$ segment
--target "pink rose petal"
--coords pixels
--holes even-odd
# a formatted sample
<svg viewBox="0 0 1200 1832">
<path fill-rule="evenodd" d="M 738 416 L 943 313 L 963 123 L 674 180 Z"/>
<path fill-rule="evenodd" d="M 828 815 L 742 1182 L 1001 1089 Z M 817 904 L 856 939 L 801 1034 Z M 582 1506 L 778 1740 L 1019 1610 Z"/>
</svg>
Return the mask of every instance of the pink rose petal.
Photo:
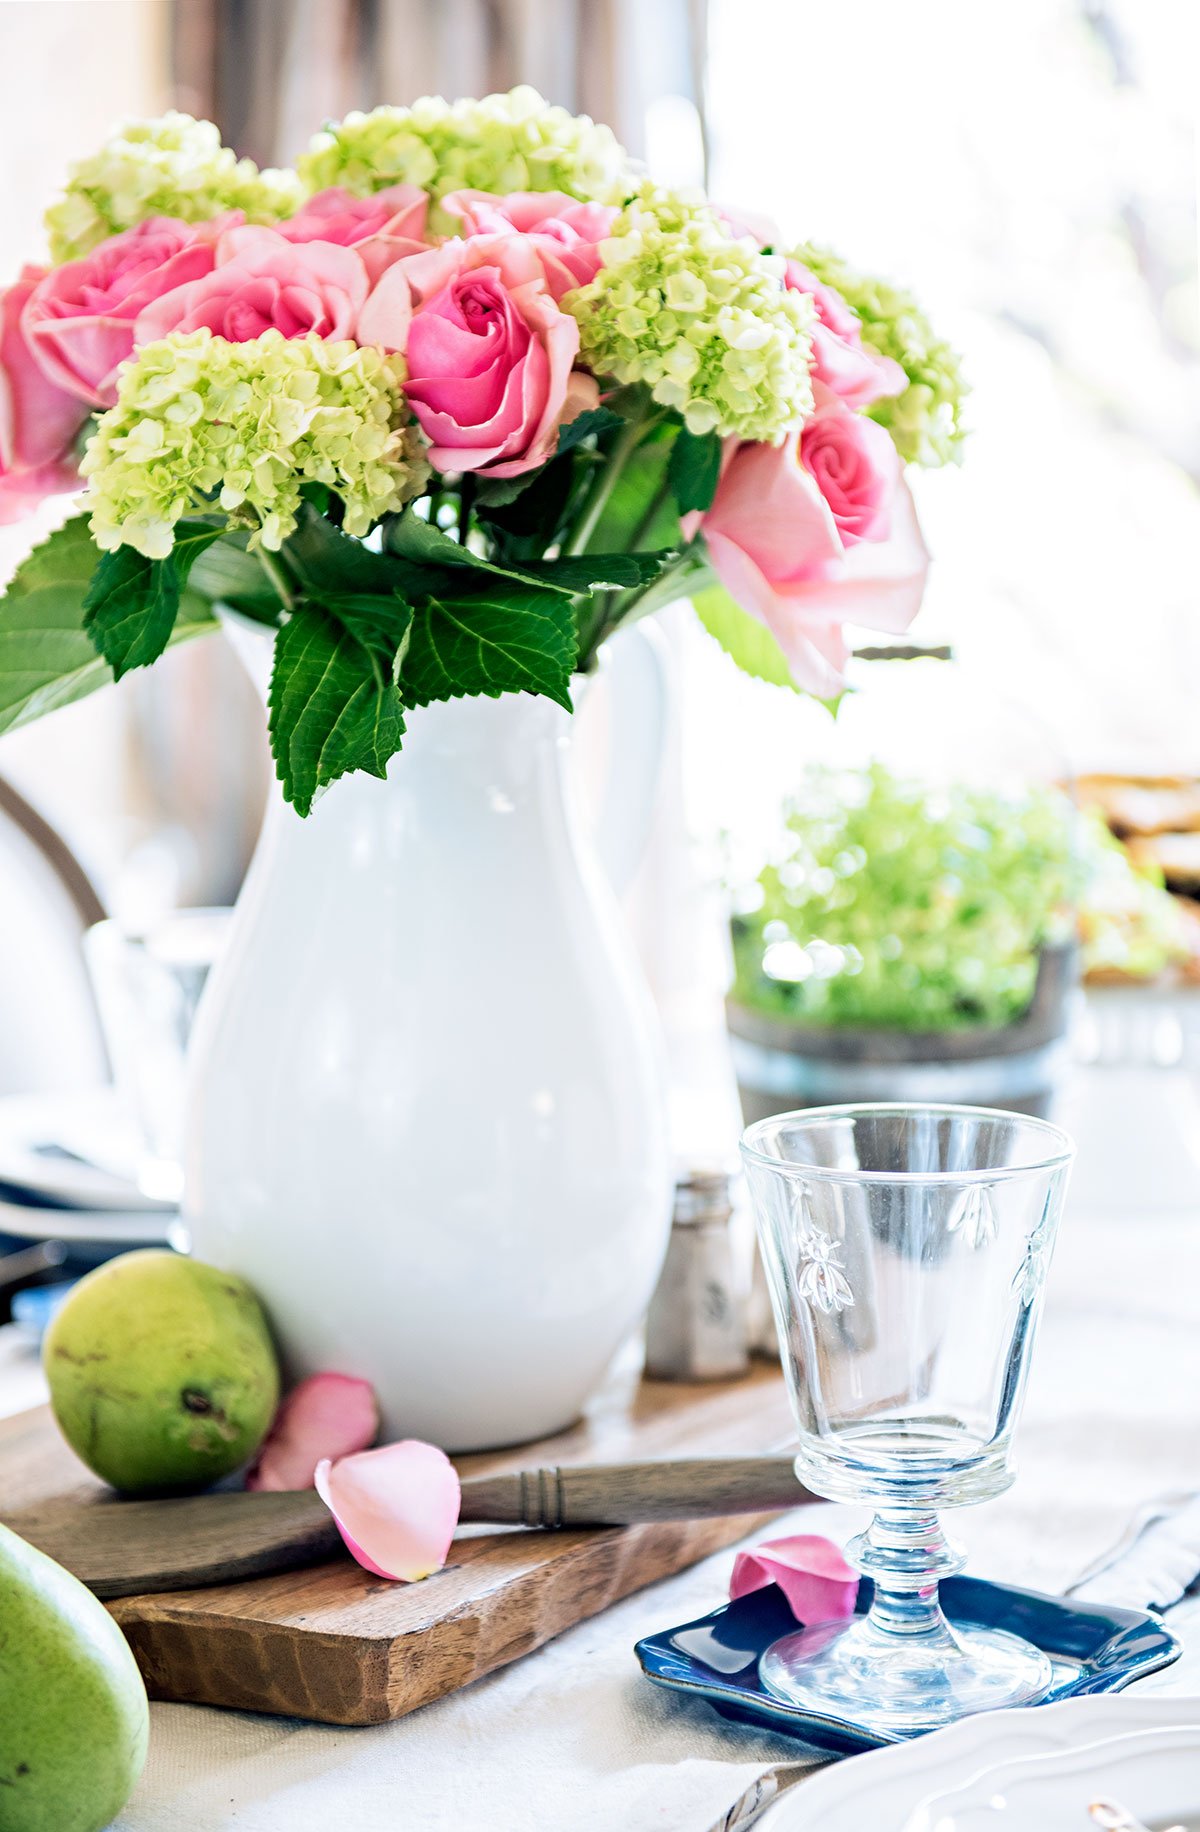
<svg viewBox="0 0 1200 1832">
<path fill-rule="evenodd" d="M 379 1432 L 379 1413 L 374 1391 L 367 1381 L 335 1373 L 321 1373 L 304 1380 L 283 1398 L 270 1432 L 246 1481 L 247 1489 L 296 1490 L 313 1488 L 317 1464 L 324 1460 L 335 1460 L 370 1448 Z"/>
<path fill-rule="evenodd" d="M 439 1569 L 445 1562 L 459 1516 L 461 1493 L 457 1472 L 439 1448 L 417 1440 L 406 1440 L 333 1462 L 323 1459 L 315 1471 L 315 1488 L 330 1510 L 350 1552 L 365 1569 L 390 1580 L 415 1581 Z"/>
<path fill-rule="evenodd" d="M 730 1586 L 731 1600 L 774 1583 L 783 1591 L 796 1618 L 803 1625 L 846 1619 L 854 1614 L 859 1579 L 832 1541 L 819 1536 L 797 1535 L 769 1541 L 736 1556 Z"/>
</svg>

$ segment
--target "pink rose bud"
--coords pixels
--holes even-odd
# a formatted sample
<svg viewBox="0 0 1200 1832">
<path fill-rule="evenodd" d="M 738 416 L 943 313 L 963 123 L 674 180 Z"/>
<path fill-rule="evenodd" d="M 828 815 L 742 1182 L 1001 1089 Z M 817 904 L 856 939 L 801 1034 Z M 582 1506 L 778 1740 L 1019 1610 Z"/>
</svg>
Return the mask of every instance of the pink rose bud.
<svg viewBox="0 0 1200 1832">
<path fill-rule="evenodd" d="M 0 293 L 0 524 L 21 519 L 49 494 L 79 487 L 79 477 L 71 455 L 75 439 L 88 414 L 78 398 L 47 375 L 28 340 L 24 327 L 25 307 L 45 275 L 42 269 L 26 266 L 17 282 Z"/>
<path fill-rule="evenodd" d="M 245 1482 L 249 1490 L 300 1490 L 314 1487 L 316 1466 L 324 1460 L 336 1460 L 371 1447 L 379 1431 L 379 1413 L 374 1391 L 367 1381 L 335 1373 L 321 1373 L 305 1379 L 283 1398 L 268 1436 Z"/>
<path fill-rule="evenodd" d="M 854 1615 L 859 1579 L 836 1545 L 821 1536 L 797 1535 L 769 1541 L 736 1555 L 730 1586 L 732 1600 L 774 1583 L 783 1591 L 797 1621 L 804 1625 L 842 1620 Z"/>
<path fill-rule="evenodd" d="M 35 288 L 25 309 L 24 330 L 46 375 L 58 385 L 94 407 L 115 403 L 117 369 L 134 351 L 134 325 L 141 311 L 154 300 L 212 272 L 218 230 L 241 220 L 240 215 L 224 219 L 222 224 L 197 228 L 168 217 L 153 217 L 99 244 L 85 257 L 48 272 Z"/>
<path fill-rule="evenodd" d="M 901 365 L 862 344 L 860 320 L 835 288 L 822 283 L 799 261 L 792 259 L 785 264 L 785 287 L 812 296 L 816 315 L 812 328 L 813 378 L 831 390 L 851 409 L 862 409 L 880 398 L 901 394 L 909 383 Z"/>
<path fill-rule="evenodd" d="M 218 240 L 213 271 L 156 299 L 140 312 L 135 327 L 135 344 L 142 345 L 174 333 L 206 328 L 232 342 L 247 342 L 274 327 L 289 339 L 313 332 L 328 340 L 350 339 L 369 289 L 368 271 L 356 250 L 321 241 L 294 243 L 270 228 L 242 227 L 226 231 Z"/>
<path fill-rule="evenodd" d="M 315 1473 L 315 1488 L 331 1511 L 348 1550 L 365 1569 L 390 1580 L 413 1581 L 432 1574 L 444 1564 L 457 1524 L 461 1501 L 460 1481 L 452 1463 L 439 1448 L 418 1440 L 406 1440 L 334 1462 L 322 1460 Z"/>
</svg>

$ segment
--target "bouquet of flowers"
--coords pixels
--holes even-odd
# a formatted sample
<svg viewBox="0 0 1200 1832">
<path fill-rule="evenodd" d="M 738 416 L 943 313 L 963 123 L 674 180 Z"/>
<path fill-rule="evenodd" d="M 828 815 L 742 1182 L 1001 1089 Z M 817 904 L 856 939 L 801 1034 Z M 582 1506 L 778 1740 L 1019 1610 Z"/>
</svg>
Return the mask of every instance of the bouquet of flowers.
<svg viewBox="0 0 1200 1832">
<path fill-rule="evenodd" d="M 406 710 L 455 696 L 529 691 L 570 706 L 570 681 L 615 629 L 681 595 L 749 672 L 827 697 L 839 690 L 846 622 L 900 631 L 918 609 L 927 562 L 903 467 L 952 459 L 961 437 L 959 366 L 908 295 L 689 194 L 661 188 L 634 166 L 608 130 L 521 89 L 480 100 L 380 108 L 323 129 L 292 171 L 260 171 L 222 145 L 215 126 L 178 114 L 127 125 L 77 168 L 47 218 L 50 264 L 26 269 L 0 298 L 0 519 L 14 519 L 51 492 L 85 489 L 79 511 L 25 561 L 0 602 L 0 731 L 30 720 L 212 627 L 223 606 L 276 630 L 269 716 L 271 745 L 285 796 L 304 814 L 321 787 L 351 769 L 381 775 L 402 743 Z"/>
</svg>

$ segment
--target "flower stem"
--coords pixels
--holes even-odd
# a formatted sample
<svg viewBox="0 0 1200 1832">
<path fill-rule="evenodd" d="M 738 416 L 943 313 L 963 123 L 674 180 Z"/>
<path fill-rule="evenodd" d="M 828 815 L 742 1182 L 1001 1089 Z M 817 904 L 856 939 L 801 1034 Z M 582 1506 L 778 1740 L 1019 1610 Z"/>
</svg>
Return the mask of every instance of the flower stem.
<svg viewBox="0 0 1200 1832">
<path fill-rule="evenodd" d="M 647 422 L 643 417 L 627 422 L 615 442 L 607 463 L 598 474 L 585 499 L 580 516 L 562 550 L 565 555 L 578 555 L 584 552 L 625 465 L 647 429 Z"/>
<path fill-rule="evenodd" d="M 474 498 L 475 480 L 471 474 L 465 473 L 461 479 L 458 518 L 458 538 L 463 547 L 467 545 L 470 526 L 471 510 Z"/>
<path fill-rule="evenodd" d="M 260 563 L 268 579 L 274 588 L 286 610 L 290 611 L 294 609 L 295 596 L 292 581 L 280 556 L 259 546 L 257 552 Z"/>
<path fill-rule="evenodd" d="M 634 552 L 638 551 L 671 492 L 670 480 L 664 475 L 645 512 L 635 527 L 628 543 L 629 551 Z"/>
<path fill-rule="evenodd" d="M 689 586 L 699 569 L 694 551 L 687 549 L 667 564 L 653 580 L 620 593 L 609 592 L 595 596 L 593 601 L 597 607 L 581 633 L 579 647 L 579 667 L 586 670 L 603 641 L 617 629 L 687 594 Z"/>
</svg>

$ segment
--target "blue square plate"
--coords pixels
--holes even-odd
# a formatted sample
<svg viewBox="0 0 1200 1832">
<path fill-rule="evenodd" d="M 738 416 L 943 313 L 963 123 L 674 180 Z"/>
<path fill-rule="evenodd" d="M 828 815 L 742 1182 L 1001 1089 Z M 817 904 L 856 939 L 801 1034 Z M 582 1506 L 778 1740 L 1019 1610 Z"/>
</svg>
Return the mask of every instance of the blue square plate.
<svg viewBox="0 0 1200 1832">
<path fill-rule="evenodd" d="M 769 1694 L 759 1682 L 758 1660 L 767 1647 L 799 1626 L 782 1592 L 774 1584 L 737 1599 L 690 1623 L 642 1639 L 635 1650 L 646 1676 L 658 1685 L 703 1699 L 726 1717 L 797 1737 L 811 1746 L 836 1755 L 854 1754 L 905 1738 L 878 1733 L 853 1722 L 788 1705 Z M 944 1581 L 939 1592 L 949 1620 L 961 1626 L 997 1627 L 1027 1639 L 1052 1657 L 1053 1680 L 1044 1704 L 1088 1694 L 1116 1691 L 1178 1659 L 1183 1648 L 1155 1613 L 1083 1604 L 959 1575 Z M 856 1608 L 862 1614 L 870 1607 L 872 1585 L 861 1580 Z"/>
</svg>

